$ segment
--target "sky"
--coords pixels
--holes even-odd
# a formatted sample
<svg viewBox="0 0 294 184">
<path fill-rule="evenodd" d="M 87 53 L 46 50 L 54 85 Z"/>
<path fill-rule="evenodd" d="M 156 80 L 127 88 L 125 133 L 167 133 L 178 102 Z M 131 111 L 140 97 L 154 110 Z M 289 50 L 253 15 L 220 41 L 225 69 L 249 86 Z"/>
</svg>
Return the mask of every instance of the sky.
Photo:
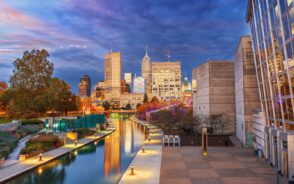
<svg viewBox="0 0 294 184">
<path fill-rule="evenodd" d="M 168 53 L 171 57 L 170 61 L 181 61 L 183 77 L 186 73 L 191 81 L 192 68 L 196 67 L 208 60 L 233 60 L 235 50 L 241 36 L 250 34 L 245 18 L 247 4 L 247 0 L 51 0 L 45 1 L 41 0 L 0 0 L 0 81 L 8 81 L 13 69 L 13 61 L 21 57 L 24 51 L 35 49 L 47 49 L 51 55 L 49 59 L 54 65 L 54 76 L 61 78 L 71 85 L 72 91 L 76 93 L 79 79 L 85 74 L 89 75 L 92 80 L 92 85 L 103 78 L 104 72 L 104 55 L 111 51 L 120 51 L 122 55 L 122 72 L 131 72 L 141 76 L 141 61 L 145 53 L 146 45 L 148 49 L 148 53 L 152 61 L 166 61 Z"/>
</svg>

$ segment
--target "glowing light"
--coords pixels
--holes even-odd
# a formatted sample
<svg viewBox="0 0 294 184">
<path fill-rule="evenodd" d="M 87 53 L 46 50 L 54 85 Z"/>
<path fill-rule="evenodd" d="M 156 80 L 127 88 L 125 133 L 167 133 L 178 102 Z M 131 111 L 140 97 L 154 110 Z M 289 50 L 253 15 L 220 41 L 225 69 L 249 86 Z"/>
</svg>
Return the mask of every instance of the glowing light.
<svg viewBox="0 0 294 184">
<path fill-rule="evenodd" d="M 40 153 L 39 156 L 39 161 L 42 161 L 42 153 Z"/>
<path fill-rule="evenodd" d="M 131 171 L 130 175 L 135 175 L 134 169 L 134 165 L 131 165 Z"/>
<path fill-rule="evenodd" d="M 77 155 L 78 154 L 77 150 L 75 150 L 74 155 Z"/>
<path fill-rule="evenodd" d="M 38 172 L 39 175 L 42 174 L 43 170 L 41 167 L 39 167 L 37 172 Z"/>
</svg>

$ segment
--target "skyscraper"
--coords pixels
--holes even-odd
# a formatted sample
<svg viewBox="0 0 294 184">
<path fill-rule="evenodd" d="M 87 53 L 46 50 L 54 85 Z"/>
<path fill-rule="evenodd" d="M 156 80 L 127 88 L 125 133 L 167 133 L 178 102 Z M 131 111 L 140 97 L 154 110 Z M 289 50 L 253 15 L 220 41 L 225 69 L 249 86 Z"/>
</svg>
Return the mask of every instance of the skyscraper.
<svg viewBox="0 0 294 184">
<path fill-rule="evenodd" d="M 152 97 L 149 98 L 151 98 L 154 96 L 161 100 L 173 100 L 178 99 L 178 100 L 182 97 L 181 86 L 181 62 L 152 62 Z"/>
<path fill-rule="evenodd" d="M 264 154 L 273 166 L 280 170 L 283 175 L 287 177 L 290 181 L 294 180 L 294 119 L 294 95 L 293 93 L 294 83 L 294 13 L 293 0 L 249 0 L 247 10 L 246 18 L 250 27 L 253 43 L 254 60 L 257 76 L 257 80 L 259 88 L 259 93 L 261 102 L 261 109 L 264 113 L 266 122 L 264 132 L 259 133 L 264 134 L 265 142 L 263 142 L 264 148 Z"/>
<path fill-rule="evenodd" d="M 79 84 L 78 85 L 78 96 L 83 98 L 88 97 L 90 97 L 91 93 L 91 80 L 89 76 L 88 75 L 84 75 L 80 80 Z"/>
<path fill-rule="evenodd" d="M 147 48 L 146 51 L 144 58 L 142 60 L 142 76 L 145 80 L 146 86 L 145 92 L 146 92 L 148 96 L 151 96 L 152 92 L 152 64 L 149 56 L 148 55 Z"/>
<path fill-rule="evenodd" d="M 133 85 L 133 77 L 134 79 L 133 73 L 124 73 L 124 79 L 129 86 L 131 90 L 133 87 L 132 88 Z"/>
<path fill-rule="evenodd" d="M 134 78 L 133 93 L 145 93 L 145 85 L 146 87 L 145 79 L 141 77 L 138 77 Z"/>
<path fill-rule="evenodd" d="M 112 52 L 105 55 L 105 60 L 104 64 L 105 72 L 104 76 L 105 78 L 105 82 L 106 98 L 112 99 L 116 99 L 120 97 L 121 91 L 121 53 L 119 52 Z"/>
</svg>

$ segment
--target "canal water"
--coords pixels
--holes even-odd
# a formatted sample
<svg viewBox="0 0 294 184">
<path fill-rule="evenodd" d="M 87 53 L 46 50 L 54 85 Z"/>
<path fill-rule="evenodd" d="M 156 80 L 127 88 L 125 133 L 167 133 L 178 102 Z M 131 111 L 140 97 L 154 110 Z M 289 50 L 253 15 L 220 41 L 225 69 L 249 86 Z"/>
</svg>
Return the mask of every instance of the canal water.
<svg viewBox="0 0 294 184">
<path fill-rule="evenodd" d="M 100 184 L 117 183 L 120 178 L 126 170 L 138 151 L 142 146 L 145 139 L 145 135 L 142 128 L 141 128 L 128 118 L 124 118 L 121 116 L 112 119 L 117 128 L 115 132 L 101 140 L 87 145 L 79 149 L 72 153 L 67 154 L 42 166 L 41 166 L 18 177 L 7 183 L 10 184 Z"/>
</svg>

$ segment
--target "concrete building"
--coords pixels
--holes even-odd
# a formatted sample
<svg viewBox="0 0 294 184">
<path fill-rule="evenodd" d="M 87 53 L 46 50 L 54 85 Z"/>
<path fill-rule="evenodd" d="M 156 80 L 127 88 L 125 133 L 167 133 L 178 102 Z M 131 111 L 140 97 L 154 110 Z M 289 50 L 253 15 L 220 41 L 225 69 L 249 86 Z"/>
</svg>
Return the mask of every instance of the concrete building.
<svg viewBox="0 0 294 184">
<path fill-rule="evenodd" d="M 152 97 L 155 96 L 160 100 L 180 100 L 182 96 L 181 86 L 181 62 L 152 62 Z"/>
<path fill-rule="evenodd" d="M 235 52 L 234 67 L 235 65 L 235 86 L 236 118 L 236 134 L 240 141 L 245 145 L 251 146 L 251 139 L 253 131 L 252 122 L 253 115 L 253 110 L 260 109 L 260 104 L 256 74 L 252 49 L 252 44 L 250 36 L 243 36 L 240 40 Z"/>
<path fill-rule="evenodd" d="M 121 83 L 121 93 L 130 93 L 131 91 L 131 89 L 128 83 L 124 80 L 122 80 Z"/>
<path fill-rule="evenodd" d="M 112 52 L 105 55 L 105 60 L 104 65 L 105 71 L 104 75 L 105 81 L 105 85 L 106 95 L 105 95 L 108 100 L 114 100 L 119 99 L 121 92 L 121 53 L 119 52 Z"/>
<path fill-rule="evenodd" d="M 133 87 L 133 81 L 134 77 L 133 73 L 124 73 L 124 79 L 129 86 L 131 90 Z"/>
<path fill-rule="evenodd" d="M 141 77 L 136 77 L 134 78 L 133 87 L 133 93 L 142 93 L 144 94 L 145 92 L 145 88 L 146 90 L 145 85 L 146 87 L 145 79 Z"/>
<path fill-rule="evenodd" d="M 142 60 L 142 74 L 141 72 L 142 78 L 144 78 L 145 79 L 146 87 L 145 91 L 149 97 L 150 95 L 151 97 L 152 91 L 152 64 L 149 56 L 148 55 L 147 50 L 146 48 L 146 53 L 143 59 Z"/>
<path fill-rule="evenodd" d="M 293 91 L 294 85 L 294 37 L 293 14 L 294 8 L 292 0 L 265 0 L 261 1 L 255 0 L 249 0 L 248 3 L 246 19 L 250 27 L 253 46 L 254 60 L 257 76 L 257 80 L 259 88 L 261 104 L 261 109 L 264 114 L 266 123 L 264 131 L 264 155 L 266 159 L 290 181 L 294 181 L 294 95 Z"/>
<path fill-rule="evenodd" d="M 91 95 L 91 80 L 89 76 L 85 75 L 80 79 L 78 86 L 78 96 L 82 98 L 90 97 Z"/>
<path fill-rule="evenodd" d="M 120 107 L 126 107 L 127 104 L 130 104 L 132 107 L 132 109 L 136 109 L 137 104 L 142 104 L 143 102 L 144 97 L 144 93 L 124 93 L 126 94 L 121 94 L 120 101 Z"/>
<path fill-rule="evenodd" d="M 193 106 L 193 111 L 194 115 L 205 116 L 207 117 L 211 115 L 225 115 L 227 120 L 229 123 L 224 132 L 227 133 L 235 133 L 235 102 L 234 67 L 234 63 L 227 61 L 209 61 L 193 69 L 193 75 L 194 85 L 195 83 L 198 89 L 193 89 Z"/>
</svg>

